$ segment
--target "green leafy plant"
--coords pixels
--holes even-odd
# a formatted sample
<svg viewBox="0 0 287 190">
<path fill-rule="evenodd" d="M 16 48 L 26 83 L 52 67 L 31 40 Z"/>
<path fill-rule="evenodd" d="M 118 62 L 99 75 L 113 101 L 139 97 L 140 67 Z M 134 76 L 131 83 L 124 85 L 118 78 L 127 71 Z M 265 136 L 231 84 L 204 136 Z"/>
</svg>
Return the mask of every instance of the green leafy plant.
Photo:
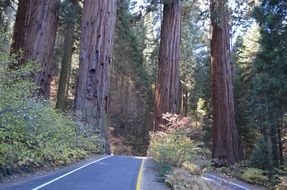
<svg viewBox="0 0 287 190">
<path fill-rule="evenodd" d="M 201 189 L 208 190 L 222 190 L 223 188 L 218 185 L 209 183 L 209 182 L 203 179 L 199 176 L 193 175 L 188 171 L 184 169 L 180 168 L 175 168 L 171 174 L 167 175 L 166 182 L 172 189 L 177 190 L 197 190 Z"/>
<path fill-rule="evenodd" d="M 194 188 L 197 184 L 206 184 L 199 177 L 202 173 L 204 167 L 208 164 L 208 160 L 210 157 L 210 151 L 205 148 L 201 138 L 199 138 L 202 132 L 200 128 L 196 128 L 192 126 L 191 118 L 185 117 L 181 117 L 177 115 L 171 114 L 165 114 L 164 117 L 166 121 L 166 125 L 162 127 L 165 130 L 150 134 L 150 140 L 149 153 L 153 158 L 157 164 L 160 177 L 164 181 L 166 177 L 166 183 L 170 184 L 174 189 L 189 189 L 191 183 L 194 184 Z M 178 171 L 183 176 L 176 176 Z M 192 178 L 187 177 L 185 175 L 192 176 Z"/>
<path fill-rule="evenodd" d="M 38 98 L 35 94 L 37 88 L 32 79 L 33 73 L 37 71 L 33 62 L 11 69 L 11 63 L 17 62 L 13 57 L 5 55 L 0 55 L 0 178 L 14 173 L 25 172 L 31 172 L 38 168 L 53 167 L 71 163 L 95 153 L 98 153 L 103 151 L 101 138 L 97 135 L 96 131 L 87 126 L 82 122 L 72 113 L 62 113 L 54 109 L 49 102 Z"/>
<path fill-rule="evenodd" d="M 265 185 L 269 183 L 269 179 L 265 174 L 264 175 L 265 171 L 260 169 L 254 168 L 248 168 L 248 169 L 243 172 L 245 173 L 243 173 L 241 178 L 246 181 L 254 184 L 258 184 Z"/>
</svg>

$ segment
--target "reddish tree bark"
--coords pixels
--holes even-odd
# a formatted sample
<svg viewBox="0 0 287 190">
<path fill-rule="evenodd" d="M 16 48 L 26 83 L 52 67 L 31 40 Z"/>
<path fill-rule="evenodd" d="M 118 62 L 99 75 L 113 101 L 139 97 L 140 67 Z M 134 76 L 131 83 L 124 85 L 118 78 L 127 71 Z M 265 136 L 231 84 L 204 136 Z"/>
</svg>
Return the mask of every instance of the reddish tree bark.
<svg viewBox="0 0 287 190">
<path fill-rule="evenodd" d="M 37 61 L 40 65 L 40 71 L 36 74 L 34 78 L 36 82 L 39 87 L 39 95 L 49 98 L 51 78 L 51 66 L 53 55 L 54 46 L 56 34 L 58 13 L 59 5 L 58 7 L 59 0 L 20 0 L 17 13 L 14 33 L 13 38 L 14 41 L 11 47 L 14 52 L 21 50 L 23 51 L 23 59 L 20 60 L 21 64 L 25 63 L 29 61 Z"/>
<path fill-rule="evenodd" d="M 93 126 L 99 130 L 106 141 L 106 145 L 105 147 L 107 152 L 109 151 L 108 140 L 108 134 L 107 117 L 109 96 L 110 76 L 110 71 L 112 60 L 112 53 L 113 37 L 116 15 L 116 0 L 85 0 L 84 3 L 82 23 L 80 58 L 80 66 L 79 75 L 76 92 L 75 106 L 76 110 L 80 111 L 86 119 L 89 125 Z"/>
<path fill-rule="evenodd" d="M 211 51 L 212 73 L 213 99 L 213 117 L 212 140 L 212 157 L 219 159 L 219 162 L 226 162 L 232 164 L 239 160 L 239 153 L 237 132 L 234 117 L 234 103 L 233 90 L 230 51 L 230 39 L 228 17 L 228 13 L 226 1 L 216 0 L 211 0 L 211 22 L 212 30 Z"/>
<path fill-rule="evenodd" d="M 156 87 L 155 100 L 155 117 L 154 130 L 159 130 L 160 126 L 163 122 L 162 118 L 162 114 L 169 112 L 172 113 L 178 113 L 180 109 L 179 95 L 179 60 L 180 38 L 181 25 L 182 7 L 182 0 L 173 0 L 170 3 L 164 4 L 163 19 L 161 29 L 161 37 L 159 53 L 159 62 L 158 75 Z"/>
<path fill-rule="evenodd" d="M 16 18 L 14 29 L 13 37 L 13 41 L 11 47 L 11 52 L 13 52 L 13 53 L 22 49 L 23 50 L 25 46 L 25 42 L 24 40 L 26 37 L 27 32 L 26 32 L 29 25 L 29 21 L 28 16 L 29 18 L 29 13 L 30 1 L 19 0 L 18 7 Z"/>
</svg>

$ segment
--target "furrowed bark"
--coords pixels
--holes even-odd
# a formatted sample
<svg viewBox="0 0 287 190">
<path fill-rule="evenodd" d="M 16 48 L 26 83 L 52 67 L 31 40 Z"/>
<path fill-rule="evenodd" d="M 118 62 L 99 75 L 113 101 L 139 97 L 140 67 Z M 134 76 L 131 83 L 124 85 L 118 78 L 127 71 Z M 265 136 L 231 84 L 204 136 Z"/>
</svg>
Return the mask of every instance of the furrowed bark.
<svg viewBox="0 0 287 190">
<path fill-rule="evenodd" d="M 161 29 L 161 37 L 159 53 L 159 63 L 157 83 L 156 87 L 155 100 L 155 117 L 154 130 L 160 130 L 160 125 L 164 123 L 162 119 L 162 114 L 169 112 L 172 113 L 179 113 L 180 109 L 179 95 L 179 59 L 180 37 L 181 26 L 182 8 L 182 0 L 171 0 L 173 1 L 164 5 L 163 18 Z"/>
<path fill-rule="evenodd" d="M 82 20 L 82 26 L 80 46 L 80 67 L 76 91 L 75 106 L 76 110 L 82 113 L 88 124 L 100 130 L 101 134 L 106 142 L 105 147 L 107 153 L 109 151 L 108 136 L 108 125 L 107 120 L 109 96 L 110 76 L 110 71 L 112 60 L 112 53 L 113 37 L 116 14 L 116 0 L 85 0 L 84 4 Z"/>
<path fill-rule="evenodd" d="M 23 52 L 23 58 L 19 60 L 19 64 L 24 64 L 30 61 L 34 61 L 40 64 L 40 71 L 35 74 L 34 79 L 39 87 L 39 94 L 40 96 L 48 98 L 50 93 L 50 86 L 52 78 L 51 73 L 51 67 L 53 59 L 53 53 L 55 41 L 57 26 L 58 15 L 59 5 L 59 0 L 20 0 L 17 14 L 16 19 L 15 28 L 13 38 L 14 41 L 11 47 L 13 52 L 16 52 L 22 50 Z"/>
<path fill-rule="evenodd" d="M 219 0 L 211 0 L 211 19 L 212 31 L 211 50 L 212 72 L 213 111 L 212 146 L 212 154 L 213 158 L 217 158 L 220 162 L 226 162 L 232 164 L 239 160 L 239 153 L 237 132 L 234 117 L 234 103 L 233 90 L 230 51 L 230 39 L 228 19 L 228 12 L 226 2 Z"/>
</svg>

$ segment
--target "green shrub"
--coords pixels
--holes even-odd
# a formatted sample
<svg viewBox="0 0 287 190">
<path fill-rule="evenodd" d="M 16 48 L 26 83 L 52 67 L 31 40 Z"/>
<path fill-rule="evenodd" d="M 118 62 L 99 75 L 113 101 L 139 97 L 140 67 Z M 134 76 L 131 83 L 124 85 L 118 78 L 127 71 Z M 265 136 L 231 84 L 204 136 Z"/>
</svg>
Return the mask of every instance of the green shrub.
<svg viewBox="0 0 287 190">
<path fill-rule="evenodd" d="M 182 164 L 182 168 L 189 171 L 191 174 L 196 175 L 201 175 L 203 173 L 202 168 L 197 165 L 196 165 L 193 163 L 189 161 L 187 161 Z"/>
<path fill-rule="evenodd" d="M 218 173 L 222 175 L 227 176 L 238 178 L 241 178 L 241 176 L 244 172 L 245 170 L 251 166 L 250 162 L 245 160 L 234 164 L 235 165 L 229 165 L 225 167 L 214 167 L 214 166 L 212 163 L 207 169 L 208 171 Z"/>
<path fill-rule="evenodd" d="M 286 176 L 286 172 L 276 169 L 272 170 L 272 172 L 267 170 L 264 170 L 257 168 L 252 167 L 255 166 L 249 161 L 242 161 L 232 165 L 230 165 L 226 167 L 214 168 L 211 164 L 207 169 L 211 172 L 219 173 L 219 174 L 244 180 L 244 181 L 257 185 L 262 185 L 268 188 L 273 188 L 281 182 L 283 182 L 284 176 Z"/>
<path fill-rule="evenodd" d="M 0 56 L 0 177 L 10 175 L 15 172 L 33 172 L 35 168 L 57 166 L 71 163 L 92 154 L 102 152 L 102 141 L 95 131 L 82 123 L 72 114 L 63 114 L 53 108 L 47 101 L 39 99 L 34 95 L 37 88 L 31 78 L 32 75 L 36 70 L 33 62 L 15 69 L 9 69 L 9 63 L 13 62 L 12 57 Z"/>
<path fill-rule="evenodd" d="M 166 181 L 165 181 L 172 189 L 177 190 L 202 190 L 200 189 L 209 190 L 222 190 L 222 187 L 219 186 L 215 184 L 212 184 L 203 179 L 199 176 L 193 175 L 188 171 L 184 169 L 180 168 L 175 168 L 171 174 L 167 175 Z"/>
<path fill-rule="evenodd" d="M 185 168 L 191 172 L 196 173 L 201 173 L 201 167 L 206 164 L 208 159 L 210 156 L 210 152 L 208 149 L 204 148 L 201 139 L 198 138 L 200 131 L 200 129 L 192 127 L 191 124 L 190 119 L 186 117 L 182 118 L 176 115 L 169 114 L 164 118 L 168 121 L 164 131 L 159 131 L 155 133 L 150 133 L 150 141 L 149 152 L 157 164 L 159 170 L 160 176 L 164 176 L 172 170 L 172 167 L 180 168 L 181 167 Z"/>
<path fill-rule="evenodd" d="M 269 179 L 265 174 L 264 176 L 265 171 L 260 169 L 254 168 L 247 168 L 249 169 L 245 170 L 241 177 L 244 180 L 253 184 L 265 185 L 265 186 L 269 183 Z"/>
</svg>

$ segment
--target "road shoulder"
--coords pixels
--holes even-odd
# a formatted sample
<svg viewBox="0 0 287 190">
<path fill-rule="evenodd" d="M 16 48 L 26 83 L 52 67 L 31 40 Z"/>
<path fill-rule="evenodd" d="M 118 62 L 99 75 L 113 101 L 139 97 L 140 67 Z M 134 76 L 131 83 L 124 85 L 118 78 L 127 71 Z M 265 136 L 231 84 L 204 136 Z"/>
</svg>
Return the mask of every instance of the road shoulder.
<svg viewBox="0 0 287 190">
<path fill-rule="evenodd" d="M 215 173 L 207 173 L 203 175 L 203 179 L 204 179 L 212 183 L 219 184 L 217 185 L 221 185 L 224 187 L 228 189 L 232 189 L 247 190 L 266 190 L 264 189 L 266 188 L 253 185 L 247 183 L 242 181 L 235 178 L 228 177 L 219 175 Z"/>
<path fill-rule="evenodd" d="M 142 186 L 141 190 L 152 190 L 150 189 L 157 190 L 170 190 L 166 185 L 157 181 L 156 180 L 157 172 L 156 167 L 154 161 L 150 158 L 146 158 L 145 162 L 144 160 L 143 171 Z"/>
</svg>

